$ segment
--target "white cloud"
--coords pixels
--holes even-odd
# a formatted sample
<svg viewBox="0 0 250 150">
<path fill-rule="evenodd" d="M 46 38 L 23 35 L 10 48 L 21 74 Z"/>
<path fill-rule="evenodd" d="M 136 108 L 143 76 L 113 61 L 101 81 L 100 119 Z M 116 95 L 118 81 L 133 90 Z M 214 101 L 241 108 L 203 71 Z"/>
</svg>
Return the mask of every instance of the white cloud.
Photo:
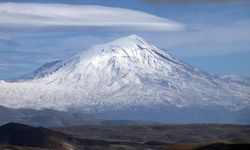
<svg viewBox="0 0 250 150">
<path fill-rule="evenodd" d="M 177 31 L 185 29 L 185 25 L 177 22 L 156 16 L 140 11 L 131 10 L 122 8 L 87 5 L 78 5 L 56 4 L 25 3 L 0 3 L 0 27 L 5 28 L 16 28 L 20 29 L 39 28 L 70 28 L 85 28 L 89 27 L 100 28 L 115 28 L 128 30 L 141 31 Z"/>
</svg>

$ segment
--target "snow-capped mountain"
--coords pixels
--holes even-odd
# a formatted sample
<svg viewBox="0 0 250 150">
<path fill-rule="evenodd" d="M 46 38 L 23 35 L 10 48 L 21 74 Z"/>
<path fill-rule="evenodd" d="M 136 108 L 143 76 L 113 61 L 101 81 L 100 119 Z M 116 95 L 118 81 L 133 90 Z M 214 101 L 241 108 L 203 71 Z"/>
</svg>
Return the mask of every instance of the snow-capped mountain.
<svg viewBox="0 0 250 150">
<path fill-rule="evenodd" d="M 169 55 L 165 52 L 148 43 L 141 38 L 135 35 L 121 38 L 109 43 L 95 46 L 78 54 L 67 60 L 48 63 L 35 71 L 11 82 L 3 81 L 0 84 L 0 104 L 7 107 L 16 108 L 34 108 L 38 109 L 47 108 L 51 108 L 59 110 L 91 112 L 102 114 L 111 117 L 131 119 L 141 119 L 146 120 L 150 119 L 167 121 L 176 118 L 173 116 L 190 115 L 200 113 L 218 112 L 217 114 L 224 119 L 225 116 L 231 116 L 229 120 L 232 122 L 239 119 L 243 112 L 249 114 L 250 102 L 250 79 L 237 76 L 223 76 L 213 75 L 187 65 Z M 235 116 L 239 111 L 241 114 Z M 241 119 L 242 122 L 247 122 Z"/>
</svg>

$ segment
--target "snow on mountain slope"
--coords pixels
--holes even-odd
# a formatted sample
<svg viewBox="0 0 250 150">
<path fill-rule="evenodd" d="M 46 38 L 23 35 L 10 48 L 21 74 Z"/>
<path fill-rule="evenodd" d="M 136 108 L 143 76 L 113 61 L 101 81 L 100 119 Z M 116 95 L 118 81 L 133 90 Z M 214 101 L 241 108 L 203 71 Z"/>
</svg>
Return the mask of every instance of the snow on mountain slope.
<svg viewBox="0 0 250 150">
<path fill-rule="evenodd" d="M 248 109 L 250 105 L 250 87 L 249 80 L 236 76 L 219 76 L 213 75 L 187 65 L 177 60 L 163 51 L 148 43 L 141 38 L 135 35 L 121 38 L 110 43 L 95 46 L 67 60 L 49 63 L 35 71 L 11 82 L 6 82 L 2 81 L 0 84 L 0 104 L 7 107 L 16 108 L 20 108 L 24 107 L 40 109 L 45 108 L 51 108 L 61 110 L 70 110 L 78 108 L 82 111 L 89 112 L 112 110 L 123 110 L 134 107 L 155 108 L 164 106 L 169 107 L 183 108 L 190 107 L 221 107 L 233 111 L 244 109 Z"/>
</svg>

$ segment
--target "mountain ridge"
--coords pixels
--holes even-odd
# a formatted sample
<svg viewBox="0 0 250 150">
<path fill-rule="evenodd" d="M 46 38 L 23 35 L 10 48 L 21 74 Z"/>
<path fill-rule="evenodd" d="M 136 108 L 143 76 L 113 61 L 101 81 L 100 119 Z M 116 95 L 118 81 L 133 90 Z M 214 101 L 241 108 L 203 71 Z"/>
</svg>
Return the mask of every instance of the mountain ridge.
<svg viewBox="0 0 250 150">
<path fill-rule="evenodd" d="M 248 79 L 241 77 L 223 76 L 213 75 L 185 64 L 171 56 L 167 53 L 155 47 L 136 35 L 121 38 L 109 43 L 95 46 L 64 61 L 59 61 L 45 65 L 45 68 L 41 68 L 30 74 L 28 80 L 22 80 L 15 82 L 2 82 L 0 85 L 0 90 L 3 91 L 0 95 L 1 104 L 8 107 L 24 107 L 40 109 L 47 108 L 51 108 L 59 110 L 76 111 L 80 111 L 94 113 L 100 113 L 111 112 L 107 116 L 112 115 L 113 111 L 121 111 L 125 113 L 127 109 L 141 114 L 137 110 L 144 112 L 162 110 L 158 112 L 163 114 L 168 113 L 165 109 L 178 113 L 184 108 L 197 108 L 202 112 L 202 108 L 212 110 L 215 108 L 228 111 L 220 112 L 226 116 L 226 113 L 239 111 L 250 108 L 250 85 Z M 14 100 L 9 103 L 8 99 Z M 10 93 L 17 93 L 15 96 Z"/>
</svg>

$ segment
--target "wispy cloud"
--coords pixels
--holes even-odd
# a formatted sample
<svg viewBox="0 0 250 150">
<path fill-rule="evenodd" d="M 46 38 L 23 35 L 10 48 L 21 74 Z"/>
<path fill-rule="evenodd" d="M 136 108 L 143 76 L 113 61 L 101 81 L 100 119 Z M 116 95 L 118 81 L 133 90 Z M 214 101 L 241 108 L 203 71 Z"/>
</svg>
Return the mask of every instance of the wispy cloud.
<svg viewBox="0 0 250 150">
<path fill-rule="evenodd" d="M 126 30 L 143 31 L 177 31 L 185 29 L 185 25 L 168 19 L 159 17 L 145 12 L 113 7 L 109 7 L 88 5 L 79 5 L 57 4 L 50 4 L 28 3 L 0 3 L 0 27 L 7 29 L 11 28 L 18 29 L 35 29 L 40 28 L 44 29 L 55 28 L 65 28 L 69 29 L 82 28 L 88 28 L 92 27 L 97 28 L 121 28 Z"/>
<path fill-rule="evenodd" d="M 24 66 L 28 66 L 30 64 L 26 64 L 16 63 L 17 64 L 11 63 L 0 63 L 0 70 L 5 69 L 16 68 Z"/>
<path fill-rule="evenodd" d="M 2 45 L 3 46 L 19 46 L 20 44 L 16 42 L 11 40 L 3 39 L 0 38 L 0 49 Z"/>
</svg>

